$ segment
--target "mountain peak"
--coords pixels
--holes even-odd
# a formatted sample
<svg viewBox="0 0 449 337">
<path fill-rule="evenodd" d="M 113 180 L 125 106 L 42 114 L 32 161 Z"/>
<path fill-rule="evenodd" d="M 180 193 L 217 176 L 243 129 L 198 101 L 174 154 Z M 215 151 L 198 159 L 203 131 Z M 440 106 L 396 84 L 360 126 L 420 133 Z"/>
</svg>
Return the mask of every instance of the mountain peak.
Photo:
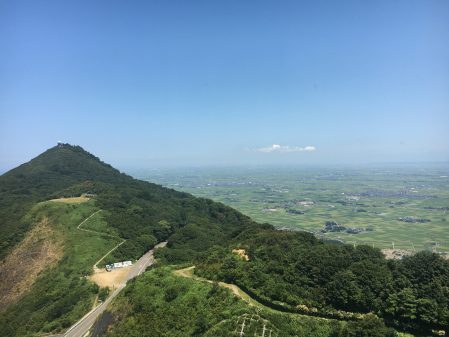
<svg viewBox="0 0 449 337">
<path fill-rule="evenodd" d="M 91 192 L 92 184 L 89 182 L 112 184 L 129 183 L 133 181 L 131 177 L 121 173 L 81 147 L 81 146 L 62 143 L 52 147 L 31 160 L 7 172 L 0 176 L 0 214 L 1 221 L 0 234 L 5 233 L 7 239 L 0 243 L 0 258 L 9 247 L 19 240 L 16 234 L 21 233 L 22 229 L 18 224 L 27 209 L 37 202 L 43 201 L 68 191 L 87 192 Z M 9 200 L 10 206 L 6 207 L 5 200 Z M 21 205 L 15 208 L 14 204 Z"/>
<path fill-rule="evenodd" d="M 94 181 L 114 183 L 118 180 L 129 179 L 129 177 L 121 173 L 110 165 L 103 162 L 97 157 L 82 148 L 81 146 L 58 142 L 58 144 L 42 153 L 28 162 L 19 166 L 0 176 L 0 181 L 4 185 L 8 185 L 27 194 L 37 187 L 48 186 L 54 192 L 84 181 Z"/>
</svg>

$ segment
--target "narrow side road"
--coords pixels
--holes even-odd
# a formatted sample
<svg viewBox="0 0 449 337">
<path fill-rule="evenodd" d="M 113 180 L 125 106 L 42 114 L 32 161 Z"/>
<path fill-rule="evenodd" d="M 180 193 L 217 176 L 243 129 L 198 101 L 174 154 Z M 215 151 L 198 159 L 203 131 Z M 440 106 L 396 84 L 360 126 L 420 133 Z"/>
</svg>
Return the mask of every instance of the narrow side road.
<svg viewBox="0 0 449 337">
<path fill-rule="evenodd" d="M 99 210 L 93 213 L 79 224 L 76 229 L 83 231 L 93 233 L 118 239 L 122 240 L 121 242 L 114 247 L 109 251 L 95 263 L 93 267 L 95 273 L 99 270 L 98 269 L 97 265 L 105 258 L 124 243 L 127 241 L 117 236 L 116 236 L 105 233 L 100 232 L 93 230 L 82 228 L 80 227 L 85 223 L 91 218 L 103 210 Z"/>
<path fill-rule="evenodd" d="M 91 218 L 100 212 L 102 211 L 100 210 L 97 211 L 93 213 L 88 217 L 81 222 L 77 227 L 77 229 L 82 231 L 91 232 L 99 234 L 103 234 L 104 233 L 97 232 L 95 231 L 82 228 L 79 228 Z"/>
</svg>

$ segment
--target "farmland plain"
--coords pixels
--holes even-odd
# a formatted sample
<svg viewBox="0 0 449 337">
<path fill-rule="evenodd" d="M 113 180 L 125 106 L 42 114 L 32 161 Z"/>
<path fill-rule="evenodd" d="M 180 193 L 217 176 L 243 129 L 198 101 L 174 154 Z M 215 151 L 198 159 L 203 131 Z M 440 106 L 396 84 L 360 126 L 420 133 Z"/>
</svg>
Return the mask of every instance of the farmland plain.
<svg viewBox="0 0 449 337">
<path fill-rule="evenodd" d="M 345 167 L 325 168 L 268 167 L 264 168 L 201 168 L 150 170 L 133 172 L 138 178 L 154 182 L 178 190 L 188 192 L 200 197 L 210 198 L 233 207 L 260 222 L 267 222 L 279 228 L 310 231 L 321 237 L 353 244 L 367 244 L 382 248 L 391 248 L 413 250 L 430 250 L 449 253 L 449 164 L 414 165 L 408 164 L 403 166 L 395 165 L 376 167 L 349 168 Z"/>
</svg>

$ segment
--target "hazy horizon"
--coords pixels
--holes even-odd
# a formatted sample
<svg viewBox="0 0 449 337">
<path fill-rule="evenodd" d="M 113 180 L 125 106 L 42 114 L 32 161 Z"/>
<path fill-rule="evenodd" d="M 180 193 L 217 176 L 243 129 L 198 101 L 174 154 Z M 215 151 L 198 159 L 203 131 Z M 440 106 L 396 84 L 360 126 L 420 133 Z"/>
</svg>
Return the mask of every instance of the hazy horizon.
<svg viewBox="0 0 449 337">
<path fill-rule="evenodd" d="M 0 170 L 7 170 L 31 159 L 60 140 L 80 146 L 116 167 L 142 167 L 268 165 L 362 165 L 370 163 L 411 162 L 445 162 L 449 161 L 449 2 L 441 0 L 413 1 L 277 2 L 230 1 L 224 2 L 179 1 L 167 2 L 137 1 L 132 3 L 79 1 L 70 3 L 57 1 L 27 2 L 20 1 L 3 1 L 0 6 Z"/>
<path fill-rule="evenodd" d="M 147 162 L 140 164 L 132 164 L 121 162 L 112 162 L 100 154 L 93 152 L 82 146 L 87 151 L 98 157 L 102 161 L 113 166 L 122 172 L 140 178 L 139 174 L 145 174 L 152 171 L 161 172 L 165 170 L 173 172 L 188 172 L 198 170 L 202 171 L 237 170 L 262 170 L 283 169 L 287 170 L 296 169 L 314 169 L 333 170 L 348 169 L 352 170 L 377 169 L 398 169 L 402 168 L 417 169 L 449 169 L 449 161 L 423 161 L 419 162 L 407 161 L 388 161 L 344 162 L 320 162 L 316 163 L 310 162 L 299 163 L 285 162 L 261 162 L 221 163 L 178 163 L 170 164 L 164 163 L 160 164 Z M 35 154 L 28 158 L 24 158 L 23 161 L 0 167 L 0 175 L 5 173 L 12 169 L 29 161 L 48 149 L 44 149 L 43 151 Z M 79 144 L 70 144 L 74 146 Z"/>
</svg>

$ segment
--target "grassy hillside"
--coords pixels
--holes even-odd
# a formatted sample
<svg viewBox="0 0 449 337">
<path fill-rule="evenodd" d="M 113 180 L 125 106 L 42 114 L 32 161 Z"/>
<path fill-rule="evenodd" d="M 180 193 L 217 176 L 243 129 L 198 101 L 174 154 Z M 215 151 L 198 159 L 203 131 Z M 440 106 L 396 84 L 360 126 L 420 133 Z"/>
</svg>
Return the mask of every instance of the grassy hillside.
<svg viewBox="0 0 449 337">
<path fill-rule="evenodd" d="M 407 334 L 396 332 L 393 328 L 422 336 L 434 335 L 432 331 L 448 330 L 449 306 L 449 263 L 434 253 L 424 252 L 400 261 L 387 261 L 378 249 L 367 246 L 354 247 L 350 245 L 325 243 L 308 233 L 284 232 L 261 226 L 244 231 L 221 246 L 216 245 L 203 253 L 190 256 L 190 263 L 197 265 L 196 272 L 202 278 L 194 277 L 188 280 L 179 280 L 164 272 L 164 267 L 153 270 L 128 287 L 120 301 L 114 304 L 111 315 L 99 324 L 104 332 L 94 336 L 109 336 L 129 335 L 142 336 L 224 336 L 232 334 L 247 316 L 258 312 L 260 323 L 266 320 L 278 336 L 402 336 Z M 225 284 L 235 291 L 235 285 L 240 287 L 238 296 L 258 305 L 246 308 L 244 313 L 223 309 L 215 309 L 207 302 L 211 296 L 209 291 L 197 289 L 214 287 L 203 280 Z M 180 264 L 187 260 L 181 252 L 195 251 L 199 240 L 207 240 L 206 236 L 195 236 L 184 227 L 169 238 L 169 246 L 156 252 L 161 261 Z M 237 248 L 243 250 L 249 260 L 232 251 Z M 203 307 L 213 315 L 203 314 Z M 214 298 L 213 303 L 219 305 L 220 299 Z M 248 328 L 251 335 L 256 332 Z M 178 302 L 170 303 L 176 297 Z M 198 332 L 198 325 L 204 327 Z M 202 285 L 194 284 L 200 280 Z M 223 317 L 224 312 L 230 315 Z"/>
<path fill-rule="evenodd" d="M 97 210 L 94 201 L 78 204 L 55 203 L 50 201 L 37 204 L 24 218 L 30 228 L 40 223 L 43 219 L 47 219 L 48 225 L 52 230 L 52 235 L 62 243 L 62 253 L 57 264 L 50 265 L 43 269 L 25 293 L 5 310 L 0 315 L 0 326 L 2 330 L 2 336 L 26 336 L 36 332 L 42 332 L 59 331 L 68 327 L 87 312 L 92 306 L 100 288 L 83 277 L 92 273 L 92 266 L 99 258 L 117 244 L 118 240 L 107 236 L 97 235 L 79 230 L 77 226 Z M 20 263 L 30 270 L 35 269 L 34 262 L 22 257 Z M 14 273 L 18 266 L 13 266 L 15 270 L 2 270 L 2 273 Z M 9 288 L 12 292 L 15 283 L 10 281 Z"/>
<path fill-rule="evenodd" d="M 30 161 L 0 176 L 0 258 L 4 257 L 11 248 L 19 242 L 30 228 L 28 223 L 22 218 L 35 203 L 61 196 L 78 196 L 84 193 L 95 194 L 98 207 L 106 211 L 106 220 L 120 236 L 129 240 L 114 254 L 121 258 L 137 258 L 154 245 L 155 241 L 162 241 L 174 233 L 177 229 L 186 225 L 195 225 L 204 226 L 218 243 L 226 236 L 231 236 L 245 227 L 255 225 L 249 218 L 231 208 L 209 200 L 196 198 L 186 193 L 179 192 L 146 182 L 136 180 L 118 171 L 79 147 L 66 144 L 52 148 Z M 213 242 L 203 241 L 203 245 L 209 245 Z"/>
<path fill-rule="evenodd" d="M 224 205 L 165 188 L 151 183 L 139 181 L 119 172 L 79 147 L 66 144 L 50 149 L 34 159 L 0 176 L 0 249 L 0 275 L 11 274 L 16 271 L 5 267 L 23 239 L 28 237 L 44 218 L 48 220 L 48 227 L 52 235 L 56 236 L 63 247 L 63 255 L 59 256 L 56 264 L 49 264 L 32 278 L 33 263 L 31 259 L 22 272 L 30 281 L 30 291 L 22 292 L 0 314 L 0 327 L 4 336 L 22 336 L 39 332 L 55 332 L 66 328 L 90 309 L 99 289 L 84 277 L 91 273 L 93 264 L 120 241 L 127 240 L 102 262 L 132 259 L 138 258 L 155 245 L 182 230 L 195 238 L 203 235 L 203 239 L 181 249 L 182 243 L 169 243 L 172 248 L 167 254 L 167 259 L 188 260 L 203 253 L 214 245 L 223 244 L 246 228 L 258 226 L 247 217 Z M 48 201 L 52 199 L 67 196 L 79 196 L 86 193 L 93 196 L 90 201 L 76 204 Z M 83 224 L 83 228 L 101 231 L 106 235 L 99 235 L 77 230 L 78 224 L 98 210 L 102 211 Z M 5 286 L 5 296 L 12 299 Z"/>
<path fill-rule="evenodd" d="M 112 183 L 128 181 L 132 179 L 126 176 L 79 147 L 67 145 L 51 148 L 32 160 L 0 176 L 0 258 L 4 257 L 9 250 L 22 239 L 24 234 L 29 230 L 29 223 L 23 220 L 23 216 L 38 202 L 51 198 L 61 191 L 77 184 L 84 183 L 84 187 L 79 187 L 85 192 L 89 192 L 91 186 L 89 182 L 95 181 Z"/>
<path fill-rule="evenodd" d="M 233 295 L 229 290 L 213 284 L 201 282 L 176 276 L 172 272 L 172 268 L 156 268 L 136 279 L 114 303 L 109 313 L 105 314 L 97 327 L 96 336 L 102 335 L 114 337 L 123 336 L 174 337 L 202 336 L 209 337 L 231 336 L 236 330 L 240 330 L 245 319 L 244 334 L 252 336 L 257 332 L 260 336 L 264 325 L 267 330 L 267 337 L 270 329 L 273 337 L 304 336 L 328 337 L 343 329 L 346 324 L 331 320 L 319 320 L 303 316 L 299 317 L 256 308 L 248 305 Z M 109 326 L 109 331 L 105 333 Z"/>
</svg>

